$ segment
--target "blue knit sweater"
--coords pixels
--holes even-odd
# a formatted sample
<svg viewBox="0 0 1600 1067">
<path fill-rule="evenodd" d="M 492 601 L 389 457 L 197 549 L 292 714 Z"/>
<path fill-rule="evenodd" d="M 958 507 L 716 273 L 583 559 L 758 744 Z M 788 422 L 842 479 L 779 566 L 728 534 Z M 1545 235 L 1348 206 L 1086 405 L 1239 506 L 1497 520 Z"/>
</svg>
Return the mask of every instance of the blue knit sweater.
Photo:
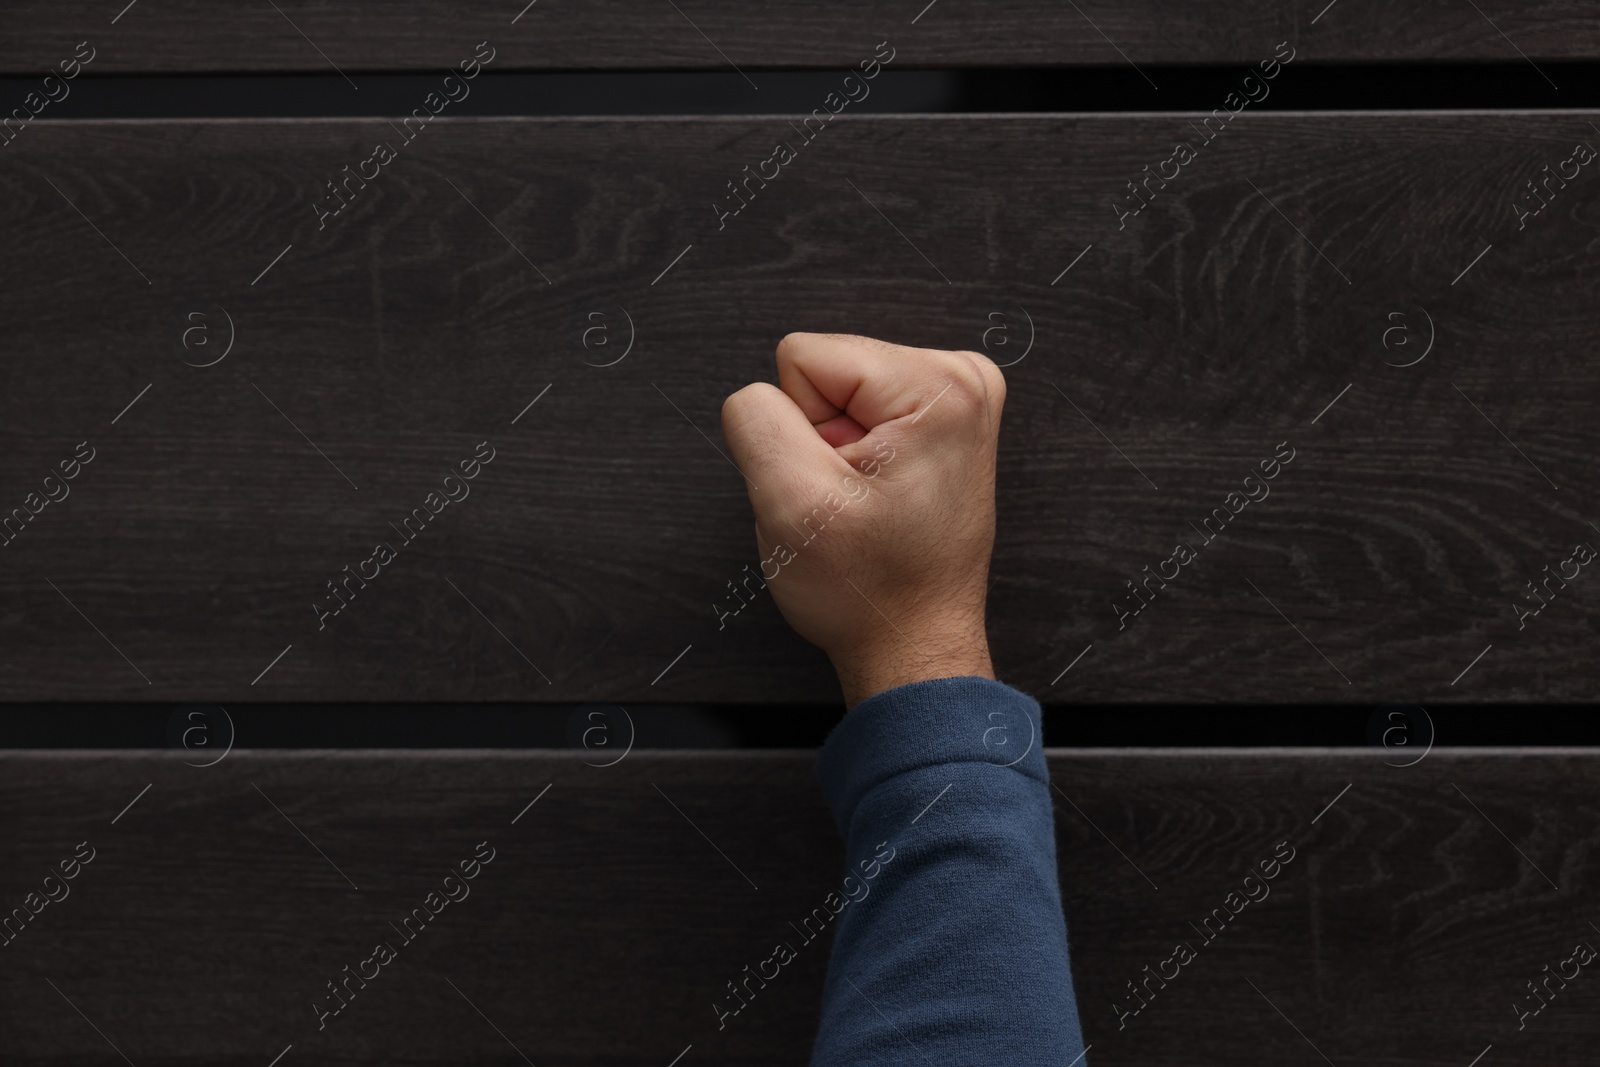
<svg viewBox="0 0 1600 1067">
<path fill-rule="evenodd" d="M 958 1065 L 1084 1067 L 1084 1047 L 1071 978 L 1054 845 L 1051 791 L 1040 736 L 1039 705 L 1033 698 L 999 682 L 974 676 L 911 683 L 865 699 L 836 726 L 819 753 L 817 773 L 846 845 L 848 869 L 857 886 L 837 922 L 812 1067 L 954 1067 Z"/>
</svg>

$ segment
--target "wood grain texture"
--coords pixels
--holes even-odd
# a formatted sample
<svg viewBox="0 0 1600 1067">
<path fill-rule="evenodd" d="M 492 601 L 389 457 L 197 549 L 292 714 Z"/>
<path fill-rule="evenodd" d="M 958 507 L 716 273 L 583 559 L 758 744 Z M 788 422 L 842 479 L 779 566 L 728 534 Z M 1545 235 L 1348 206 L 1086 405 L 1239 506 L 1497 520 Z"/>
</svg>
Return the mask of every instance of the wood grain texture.
<svg viewBox="0 0 1600 1067">
<path fill-rule="evenodd" d="M 236 6 L 222 19 L 202 0 L 136 3 L 115 20 L 120 3 L 32 1 L 8 6 L 6 36 L 0 40 L 0 72 L 46 72 L 85 38 L 102 50 L 90 69 L 98 73 L 443 70 L 465 59 L 476 42 L 490 39 L 499 51 L 496 70 L 845 68 L 855 64 L 886 38 L 905 50 L 897 61 L 910 65 L 1009 67 L 1091 65 L 1130 69 L 1129 88 L 1144 85 L 1132 64 L 1253 63 L 1268 56 L 1279 41 L 1295 41 L 1317 62 L 1479 60 L 1507 63 L 1600 56 L 1600 16 L 1583 0 L 1468 5 L 1444 0 L 1285 4 L 1267 0 L 1238 0 L 1222 10 L 1178 0 L 1084 0 L 1070 4 L 1041 4 L 1020 0 L 967 4 L 943 0 L 878 0 L 849 4 L 779 0 L 754 7 L 729 0 L 672 5 L 654 0 L 607 0 L 581 5 L 515 0 L 465 0 L 445 6 L 412 0 L 357 3 L 299 0 Z"/>
<path fill-rule="evenodd" d="M 96 850 L 65 899 L 47 906 L 1 951 L 5 1062 L 23 1067 L 123 1063 L 83 1017 L 137 1065 L 263 1065 L 293 1043 L 285 1063 L 515 1064 L 553 1065 L 666 1064 L 692 1043 L 692 1063 L 804 1064 L 815 1024 L 828 947 L 819 939 L 721 1033 L 710 1005 L 720 989 L 838 884 L 841 851 L 804 752 L 725 755 L 636 753 L 605 769 L 560 753 L 235 753 L 203 770 L 164 753 L 0 755 L 0 828 L 8 844 L 0 900 L 13 907 L 83 840 Z M 1582 941 L 1593 942 L 1596 812 L 1588 799 L 1600 752 L 1438 749 L 1408 769 L 1383 765 L 1379 754 L 1348 751 L 1052 752 L 1059 858 L 1080 1008 L 1095 1064 L 1173 1067 L 1331 1062 L 1406 1067 L 1467 1064 L 1491 1043 L 1495 1063 L 1588 1064 L 1600 1029 L 1594 991 L 1581 977 L 1519 1032 L 1511 1000 Z M 343 965 L 353 964 L 482 840 L 496 851 L 464 899 L 452 904 L 321 1032 L 309 1004 Z M 1262 900 L 1248 905 L 1141 1013 L 1117 1027 L 1126 982 L 1167 956 L 1282 841 L 1295 851 Z"/>
<path fill-rule="evenodd" d="M 721 399 L 749 381 L 773 378 L 772 347 L 789 330 L 857 332 L 930 347 L 983 349 L 1009 366 L 990 630 L 1001 676 L 1052 701 L 1590 700 L 1599 601 L 1584 575 L 1521 631 L 1512 606 L 1528 582 L 1593 538 L 1600 179 L 1592 164 L 1520 231 L 1512 204 L 1525 182 L 1595 137 L 1591 113 L 1252 115 L 1246 110 L 1120 230 L 1116 200 L 1196 129 L 1200 115 L 838 118 L 721 230 L 712 201 L 781 139 L 801 144 L 789 120 L 436 120 L 409 145 L 384 121 L 35 122 L 11 147 L 0 180 L 0 316 L 7 338 L 0 509 L 15 508 L 83 440 L 98 455 L 0 554 L 0 682 L 9 700 L 837 700 L 826 659 L 790 633 L 765 594 L 719 631 L 713 604 L 756 558 L 744 481 L 717 449 Z M 326 630 L 311 607 L 329 581 L 356 564 L 486 439 L 497 458 Z M 1153 568 L 1286 440 L 1296 459 L 1124 630 L 1112 605 L 1147 564 Z M 1424 306 L 1437 334 L 1428 358 L 1405 369 L 1370 340 L 1397 300 Z M 322 230 L 312 206 L 324 185 L 387 138 L 399 156 Z M 237 341 L 216 367 L 180 344 L 186 313 L 204 308 L 219 343 L 229 315 Z"/>
</svg>

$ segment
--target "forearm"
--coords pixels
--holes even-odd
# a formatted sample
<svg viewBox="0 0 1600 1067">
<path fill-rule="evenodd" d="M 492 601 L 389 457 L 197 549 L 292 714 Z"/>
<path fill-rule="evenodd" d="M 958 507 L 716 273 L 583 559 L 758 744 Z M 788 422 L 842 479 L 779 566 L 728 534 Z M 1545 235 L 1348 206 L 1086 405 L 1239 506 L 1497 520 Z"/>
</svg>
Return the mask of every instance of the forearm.
<svg viewBox="0 0 1600 1067">
<path fill-rule="evenodd" d="M 863 886 L 838 919 L 813 1067 L 938 1063 L 1066 1067 L 1083 1049 L 1072 985 L 1056 870 L 1052 806 L 1038 729 L 1038 706 L 1032 699 L 995 681 L 967 676 L 915 683 L 866 699 L 836 728 L 819 757 L 818 773 L 845 840 L 850 872 Z"/>
</svg>

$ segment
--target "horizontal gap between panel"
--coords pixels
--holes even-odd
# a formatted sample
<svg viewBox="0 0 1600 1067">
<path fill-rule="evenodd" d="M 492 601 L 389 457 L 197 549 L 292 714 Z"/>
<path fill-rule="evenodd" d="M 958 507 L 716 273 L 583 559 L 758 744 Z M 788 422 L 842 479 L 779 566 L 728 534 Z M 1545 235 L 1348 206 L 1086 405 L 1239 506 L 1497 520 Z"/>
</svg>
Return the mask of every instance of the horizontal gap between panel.
<svg viewBox="0 0 1600 1067">
<path fill-rule="evenodd" d="M 1526 64 L 1369 65 L 1326 67 L 1303 64 L 1281 68 L 1271 81 L 1249 67 L 1145 67 L 1142 75 L 1130 67 L 993 70 L 885 70 L 869 83 L 847 71 L 759 72 L 759 91 L 734 72 L 485 73 L 464 87 L 455 82 L 440 116 L 793 115 L 819 110 L 844 114 L 981 114 L 1055 112 L 1189 112 L 1241 106 L 1246 111 L 1356 111 L 1591 108 L 1600 104 L 1600 62 Z M 141 118 L 357 117 L 409 114 L 442 88 L 441 74 L 362 74 L 356 91 L 338 75 L 262 75 L 82 76 L 68 83 L 52 82 L 48 101 L 39 77 L 0 77 L 0 118 L 21 114 L 50 119 Z"/>
<path fill-rule="evenodd" d="M 595 758 L 624 749 L 778 749 L 818 747 L 845 712 L 840 704 L 666 704 L 592 702 L 564 704 L 12 704 L 0 706 L 0 749 L 174 749 L 199 762 L 228 746 L 255 749 L 586 749 Z M 1081 748 L 1377 748 L 1392 762 L 1404 763 L 1433 744 L 1454 748 L 1600 745 L 1600 722 L 1591 705 L 1500 704 L 1419 706 L 1411 702 L 1359 705 L 1284 705 L 1064 704 L 1044 703 L 1044 741 L 1049 746 Z"/>
</svg>

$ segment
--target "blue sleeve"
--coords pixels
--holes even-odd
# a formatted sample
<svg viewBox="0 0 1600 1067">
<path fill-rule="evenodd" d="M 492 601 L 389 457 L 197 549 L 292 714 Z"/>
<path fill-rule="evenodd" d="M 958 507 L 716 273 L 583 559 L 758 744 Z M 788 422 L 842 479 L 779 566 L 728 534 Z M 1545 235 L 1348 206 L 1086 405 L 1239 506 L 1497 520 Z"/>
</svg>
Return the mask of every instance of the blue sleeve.
<svg viewBox="0 0 1600 1067">
<path fill-rule="evenodd" d="M 817 774 L 846 845 L 847 863 L 812 1067 L 911 1067 L 1004 1064 L 1008 1067 L 1083 1067 L 1084 1045 L 1073 991 L 1054 845 L 1052 800 L 1040 733 L 1039 705 L 1033 698 L 999 682 L 960 676 L 904 685 L 864 700 L 836 726 L 818 755 Z"/>
</svg>

